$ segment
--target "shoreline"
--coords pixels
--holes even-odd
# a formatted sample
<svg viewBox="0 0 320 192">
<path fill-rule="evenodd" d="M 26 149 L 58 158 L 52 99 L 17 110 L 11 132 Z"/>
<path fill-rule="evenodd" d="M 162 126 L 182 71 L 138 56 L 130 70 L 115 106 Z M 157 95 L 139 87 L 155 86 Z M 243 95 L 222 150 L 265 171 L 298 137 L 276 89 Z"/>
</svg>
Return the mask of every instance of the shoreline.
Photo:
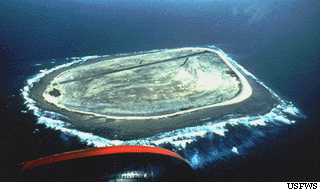
<svg viewBox="0 0 320 192">
<path fill-rule="evenodd" d="M 68 122 L 69 122 L 75 126 L 77 130 L 87 132 L 110 139 L 118 139 L 127 140 L 151 136 L 159 133 L 196 125 L 200 125 L 206 122 L 224 119 L 231 114 L 238 116 L 255 115 L 268 113 L 277 103 L 277 99 L 273 98 L 269 91 L 258 83 L 252 78 L 244 73 L 241 69 L 233 70 L 242 75 L 237 75 L 241 78 L 244 78 L 250 88 L 250 91 L 244 92 L 242 90 L 242 95 L 224 103 L 219 103 L 212 106 L 206 106 L 201 108 L 191 109 L 187 111 L 183 111 L 160 118 L 131 118 L 121 117 L 117 119 L 109 118 L 105 116 L 101 116 L 90 114 L 75 113 L 58 107 L 44 100 L 42 94 L 48 84 L 60 73 L 79 65 L 85 65 L 99 61 L 114 59 L 114 57 L 108 57 L 106 58 L 98 58 L 90 59 L 82 63 L 77 63 L 65 68 L 59 69 L 48 74 L 41 78 L 39 82 L 34 84 L 30 91 L 31 98 L 35 100 L 38 107 L 42 109 L 59 113 L 69 118 Z M 219 56 L 225 61 L 227 60 L 219 51 Z M 227 64 L 236 69 L 228 60 Z"/>
<path fill-rule="evenodd" d="M 179 115 L 196 111 L 205 109 L 219 106 L 223 106 L 237 103 L 242 101 L 250 97 L 252 93 L 252 90 L 248 82 L 242 74 L 223 56 L 221 52 L 206 48 L 192 48 L 193 49 L 199 49 L 207 51 L 213 52 L 219 55 L 222 60 L 235 72 L 240 79 L 242 84 L 241 90 L 239 95 L 232 99 L 221 103 L 218 103 L 201 107 L 197 107 L 192 109 L 188 109 L 181 111 L 176 112 L 163 115 L 141 116 L 121 116 L 105 115 L 97 113 L 81 111 L 77 110 L 70 109 L 61 104 L 57 104 L 52 101 L 52 98 L 47 96 L 48 95 L 43 94 L 44 100 L 45 100 L 49 103 L 56 105 L 58 108 L 70 111 L 71 112 L 84 114 L 88 115 L 92 115 L 96 117 L 103 118 L 113 119 L 132 120 L 137 119 L 135 120 L 148 119 L 153 119 L 166 118 Z M 181 48 L 180 49 L 176 49 L 167 51 L 163 51 L 166 52 L 177 51 L 189 49 L 191 48 Z M 54 79 L 50 84 L 53 84 Z M 66 71 L 62 72 L 63 73 Z"/>
</svg>

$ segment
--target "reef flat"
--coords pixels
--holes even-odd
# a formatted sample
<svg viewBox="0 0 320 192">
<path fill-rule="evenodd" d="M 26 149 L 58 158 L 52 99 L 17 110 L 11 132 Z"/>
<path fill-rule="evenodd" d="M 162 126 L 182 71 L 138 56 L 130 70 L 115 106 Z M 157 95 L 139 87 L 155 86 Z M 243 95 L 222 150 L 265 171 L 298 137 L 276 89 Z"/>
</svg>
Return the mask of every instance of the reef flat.
<svg viewBox="0 0 320 192">
<path fill-rule="evenodd" d="M 45 76 L 33 86 L 30 92 L 32 97 L 40 108 L 62 114 L 67 117 L 69 122 L 76 126 L 79 131 L 90 132 L 111 139 L 127 140 L 151 136 L 156 134 L 210 121 L 220 120 L 230 115 L 240 116 L 264 114 L 268 112 L 274 107 L 276 100 L 267 89 L 252 79 L 230 63 L 220 52 L 205 48 L 184 48 L 125 56 L 102 57 L 88 60 L 84 62 L 54 71 Z"/>
</svg>

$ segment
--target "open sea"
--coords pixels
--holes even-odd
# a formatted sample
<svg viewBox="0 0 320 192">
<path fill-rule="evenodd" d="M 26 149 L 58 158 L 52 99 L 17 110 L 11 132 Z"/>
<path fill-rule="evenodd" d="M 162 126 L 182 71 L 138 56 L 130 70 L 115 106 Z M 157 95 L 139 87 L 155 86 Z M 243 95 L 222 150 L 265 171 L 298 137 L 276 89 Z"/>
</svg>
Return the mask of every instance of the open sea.
<svg viewBox="0 0 320 192">
<path fill-rule="evenodd" d="M 1 103 L 0 124 L 0 181 L 15 181 L 19 163 L 59 153 L 94 147 L 129 144 L 157 146 L 172 150 L 186 159 L 195 171 L 199 181 L 320 181 L 319 155 L 320 143 L 320 2 L 315 0 L 178 0 L 22 0 L 0 0 L 0 99 Z M 58 114 L 38 108 L 28 94 L 31 87 L 42 77 L 58 68 L 82 62 L 90 58 L 121 54 L 150 52 L 184 47 L 204 47 L 221 51 L 228 60 L 269 90 L 280 102 L 269 113 L 239 118 L 235 115 L 231 114 L 229 119 L 201 124 L 152 137 L 128 141 L 115 140 L 111 141 L 93 134 L 81 132 L 67 122 Z"/>
</svg>

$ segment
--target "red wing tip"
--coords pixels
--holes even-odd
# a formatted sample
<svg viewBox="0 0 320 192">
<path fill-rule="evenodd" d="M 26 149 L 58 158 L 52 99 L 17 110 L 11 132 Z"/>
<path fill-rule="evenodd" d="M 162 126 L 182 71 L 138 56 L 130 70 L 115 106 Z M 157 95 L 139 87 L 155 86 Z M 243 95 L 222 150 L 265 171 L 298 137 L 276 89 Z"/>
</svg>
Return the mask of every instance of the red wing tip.
<svg viewBox="0 0 320 192">
<path fill-rule="evenodd" d="M 20 163 L 20 165 L 25 164 L 22 169 L 23 170 L 30 168 L 36 167 L 42 165 L 73 159 L 88 157 L 103 155 L 115 154 L 128 153 L 150 153 L 166 155 L 174 157 L 182 160 L 187 163 L 185 159 L 184 159 L 179 155 L 169 150 L 152 146 L 146 146 L 126 145 L 123 145 L 119 146 L 110 146 L 106 147 L 92 148 L 80 150 L 68 152 L 63 153 L 45 157 L 27 162 Z"/>
</svg>

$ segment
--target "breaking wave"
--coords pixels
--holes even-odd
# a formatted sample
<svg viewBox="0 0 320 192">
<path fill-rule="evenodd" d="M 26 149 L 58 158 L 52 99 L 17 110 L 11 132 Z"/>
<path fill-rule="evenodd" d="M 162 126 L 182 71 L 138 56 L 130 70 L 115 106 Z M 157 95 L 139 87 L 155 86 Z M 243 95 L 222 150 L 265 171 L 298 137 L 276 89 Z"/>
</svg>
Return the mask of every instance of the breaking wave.
<svg viewBox="0 0 320 192">
<path fill-rule="evenodd" d="M 283 100 L 262 82 L 217 47 L 212 45 L 207 47 L 219 51 L 220 51 L 224 57 L 232 63 L 237 68 L 241 69 L 246 75 L 250 76 L 257 82 L 269 90 L 273 97 L 279 101 L 279 104 L 268 113 L 263 115 L 249 116 L 238 118 L 230 114 L 228 120 L 224 120 L 209 122 L 204 124 L 171 131 L 147 138 L 126 141 L 118 140 L 111 140 L 89 133 L 82 132 L 77 130 L 69 123 L 65 121 L 68 117 L 62 115 L 54 112 L 44 110 L 36 106 L 36 102 L 30 98 L 30 90 L 35 83 L 39 82 L 41 78 L 50 73 L 61 68 L 75 64 L 82 63 L 89 59 L 101 57 L 108 57 L 108 55 L 71 58 L 74 61 L 57 66 L 49 70 L 40 70 L 39 73 L 27 80 L 27 85 L 21 90 L 22 96 L 26 99 L 24 103 L 29 111 L 39 118 L 37 124 L 44 124 L 49 128 L 59 130 L 69 136 L 76 136 L 89 145 L 93 144 L 94 146 L 98 147 L 118 145 L 145 145 L 163 147 L 171 150 L 179 154 L 187 160 L 194 169 L 202 167 L 206 163 L 225 158 L 249 153 L 250 148 L 273 138 L 280 133 L 286 130 L 286 127 L 296 123 L 296 119 L 305 118 L 305 116 L 290 102 Z M 163 49 L 138 53 L 147 53 L 168 50 L 170 49 Z M 120 55 L 129 55 L 127 54 L 117 54 Z M 39 66 L 42 64 L 35 64 Z M 28 111 L 21 111 L 25 113 Z"/>
</svg>

